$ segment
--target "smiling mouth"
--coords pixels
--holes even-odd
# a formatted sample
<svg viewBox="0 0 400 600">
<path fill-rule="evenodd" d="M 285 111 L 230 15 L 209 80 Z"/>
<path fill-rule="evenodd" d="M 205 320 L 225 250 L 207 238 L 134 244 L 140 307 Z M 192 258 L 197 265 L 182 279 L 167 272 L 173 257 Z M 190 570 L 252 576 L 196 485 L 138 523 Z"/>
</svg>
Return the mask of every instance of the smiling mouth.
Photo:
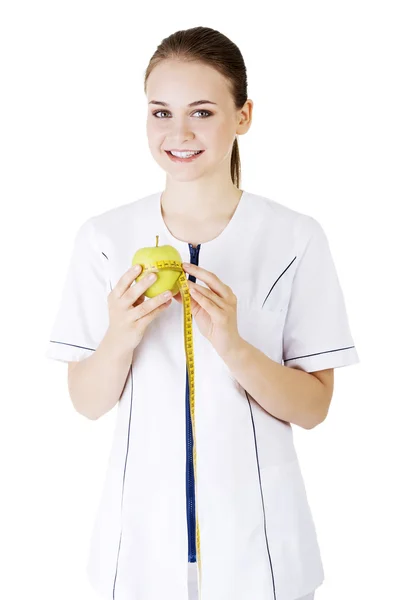
<svg viewBox="0 0 400 600">
<path fill-rule="evenodd" d="M 166 153 L 173 162 L 191 162 L 195 160 L 204 153 L 204 150 L 199 151 L 198 153 L 190 156 L 186 158 L 184 157 L 175 156 L 170 152 L 172 151 L 165 150 Z"/>
</svg>

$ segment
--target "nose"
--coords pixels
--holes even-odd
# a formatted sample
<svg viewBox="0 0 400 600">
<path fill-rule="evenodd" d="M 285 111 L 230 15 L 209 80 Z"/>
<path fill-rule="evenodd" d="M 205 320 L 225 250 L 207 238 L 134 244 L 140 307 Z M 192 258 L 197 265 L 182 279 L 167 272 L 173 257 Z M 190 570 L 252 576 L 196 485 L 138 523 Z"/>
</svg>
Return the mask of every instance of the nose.
<svg viewBox="0 0 400 600">
<path fill-rule="evenodd" d="M 171 124 L 169 134 L 168 136 L 170 144 L 173 144 L 169 146 L 179 148 L 184 145 L 186 141 L 194 140 L 195 136 L 190 125 L 189 121 L 185 118 L 179 119 L 180 118 L 171 119 Z"/>
</svg>

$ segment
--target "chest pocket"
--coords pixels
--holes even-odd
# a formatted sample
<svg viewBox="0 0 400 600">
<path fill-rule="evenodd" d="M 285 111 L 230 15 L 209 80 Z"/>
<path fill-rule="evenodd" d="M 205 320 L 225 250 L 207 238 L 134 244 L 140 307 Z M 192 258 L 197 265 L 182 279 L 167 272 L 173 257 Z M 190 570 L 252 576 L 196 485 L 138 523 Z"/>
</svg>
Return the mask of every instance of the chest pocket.
<svg viewBox="0 0 400 600">
<path fill-rule="evenodd" d="M 241 303 L 238 299 L 237 312 L 237 319 L 239 335 L 266 354 L 272 359 L 278 362 L 282 361 L 283 331 L 286 314 L 284 308 L 269 309 L 264 305 L 251 304 Z"/>
<path fill-rule="evenodd" d="M 238 303 L 237 307 L 238 327 L 239 334 L 247 341 L 259 349 L 276 362 L 282 363 L 283 332 L 290 296 L 295 263 L 295 258 L 284 268 L 278 269 L 277 273 L 266 273 L 265 271 L 255 278 L 253 277 L 246 282 L 242 283 L 240 287 L 240 294 L 237 294 Z"/>
</svg>

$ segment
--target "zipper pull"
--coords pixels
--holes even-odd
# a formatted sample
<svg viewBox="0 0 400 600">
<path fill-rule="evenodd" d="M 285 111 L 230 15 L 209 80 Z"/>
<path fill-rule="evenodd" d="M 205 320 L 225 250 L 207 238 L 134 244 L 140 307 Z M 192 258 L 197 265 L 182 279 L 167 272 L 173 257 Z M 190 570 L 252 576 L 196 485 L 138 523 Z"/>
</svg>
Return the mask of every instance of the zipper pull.
<svg viewBox="0 0 400 600">
<path fill-rule="evenodd" d="M 193 246 L 190 242 L 189 245 L 190 254 L 192 258 L 198 254 L 200 249 L 200 244 L 195 248 L 193 248 Z"/>
<path fill-rule="evenodd" d="M 196 250 L 198 249 L 193 248 L 193 246 L 190 242 L 189 244 L 189 248 L 190 252 L 191 262 L 193 262 L 193 258 L 194 258 L 196 254 Z"/>
</svg>

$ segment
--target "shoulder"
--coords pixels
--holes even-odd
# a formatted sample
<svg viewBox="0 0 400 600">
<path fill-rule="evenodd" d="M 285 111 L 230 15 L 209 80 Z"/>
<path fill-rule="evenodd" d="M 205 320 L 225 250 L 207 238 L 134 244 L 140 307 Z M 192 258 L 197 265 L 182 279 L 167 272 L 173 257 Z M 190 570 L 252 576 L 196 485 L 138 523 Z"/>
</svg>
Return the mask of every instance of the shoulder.
<svg viewBox="0 0 400 600">
<path fill-rule="evenodd" d="M 158 192 L 134 200 L 128 203 L 122 204 L 102 212 L 93 215 L 80 223 L 75 232 L 74 248 L 77 255 L 100 256 L 108 263 L 110 258 L 125 250 L 130 254 L 132 241 L 143 228 L 144 224 L 149 222 L 154 214 L 155 204 L 159 196 Z"/>
<path fill-rule="evenodd" d="M 89 239 L 89 243 L 95 246 L 107 246 L 109 240 L 120 241 L 131 238 L 133 230 L 133 228 L 141 227 L 154 213 L 154 204 L 157 200 L 158 196 L 157 192 L 117 206 L 92 216 L 87 219 L 80 225 L 77 236 Z"/>
<path fill-rule="evenodd" d="M 323 230 L 321 225 L 316 218 L 306 213 L 302 212 L 262 195 L 248 192 L 250 202 L 254 204 L 255 214 L 265 222 L 265 230 L 272 229 L 282 237 L 282 241 L 287 242 L 291 241 L 296 248 L 300 251 L 305 248 L 312 237 L 317 234 L 323 234 Z"/>
<path fill-rule="evenodd" d="M 94 215 L 88 220 L 92 222 L 95 229 L 99 231 L 110 229 L 121 226 L 121 225 L 132 219 L 144 218 L 147 213 L 151 211 L 153 203 L 156 199 L 158 193 L 154 193 L 134 200 L 112 208 L 106 211 Z"/>
</svg>

